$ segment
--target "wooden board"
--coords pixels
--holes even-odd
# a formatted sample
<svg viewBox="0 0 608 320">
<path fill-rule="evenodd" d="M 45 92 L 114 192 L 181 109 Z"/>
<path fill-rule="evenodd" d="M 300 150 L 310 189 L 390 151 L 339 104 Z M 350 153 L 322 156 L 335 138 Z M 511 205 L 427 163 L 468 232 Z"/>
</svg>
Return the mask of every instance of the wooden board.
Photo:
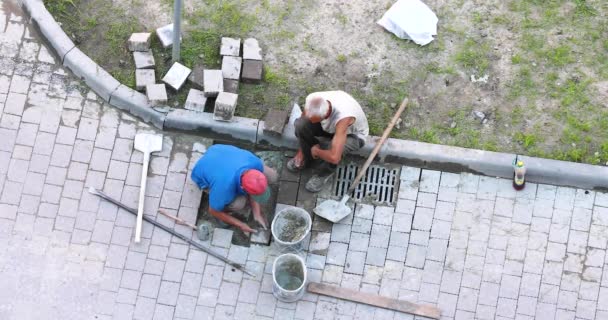
<svg viewBox="0 0 608 320">
<path fill-rule="evenodd" d="M 421 305 L 406 301 L 355 291 L 353 290 L 325 284 L 310 282 L 306 289 L 310 292 L 333 297 L 356 302 L 412 314 L 435 319 L 439 319 L 441 313 L 439 309 L 430 305 Z"/>
</svg>

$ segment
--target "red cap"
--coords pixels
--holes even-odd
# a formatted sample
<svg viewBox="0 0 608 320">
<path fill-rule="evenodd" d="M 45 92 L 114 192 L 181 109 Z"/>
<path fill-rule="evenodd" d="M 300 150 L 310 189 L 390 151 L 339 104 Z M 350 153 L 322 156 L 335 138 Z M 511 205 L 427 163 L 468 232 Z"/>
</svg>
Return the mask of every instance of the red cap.
<svg viewBox="0 0 608 320">
<path fill-rule="evenodd" d="M 268 184 L 266 176 L 260 171 L 251 169 L 252 170 L 248 170 L 242 175 L 241 182 L 243 190 L 249 194 L 255 196 L 264 194 L 267 190 Z"/>
</svg>

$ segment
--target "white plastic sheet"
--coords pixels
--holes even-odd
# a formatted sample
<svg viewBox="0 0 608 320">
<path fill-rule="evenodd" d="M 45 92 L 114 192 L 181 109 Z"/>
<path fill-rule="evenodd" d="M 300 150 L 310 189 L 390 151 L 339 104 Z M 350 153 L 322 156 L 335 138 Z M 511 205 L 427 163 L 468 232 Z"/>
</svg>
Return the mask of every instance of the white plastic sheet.
<svg viewBox="0 0 608 320">
<path fill-rule="evenodd" d="M 423 46 L 434 40 L 433 36 L 437 35 L 437 25 L 438 19 L 434 12 L 425 4 L 419 0 L 398 0 L 383 16 L 377 23 L 393 34 L 400 38 L 414 41 L 415 43 Z"/>
</svg>

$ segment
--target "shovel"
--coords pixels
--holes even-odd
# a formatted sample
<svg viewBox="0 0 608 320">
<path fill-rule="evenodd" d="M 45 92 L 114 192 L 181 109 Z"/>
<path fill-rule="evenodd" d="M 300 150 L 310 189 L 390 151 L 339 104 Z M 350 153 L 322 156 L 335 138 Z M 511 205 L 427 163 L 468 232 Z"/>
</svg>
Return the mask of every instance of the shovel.
<svg viewBox="0 0 608 320">
<path fill-rule="evenodd" d="M 135 234 L 135 242 L 139 244 L 141 237 L 141 233 L 143 214 L 148 167 L 149 167 L 150 155 L 153 152 L 157 152 L 162 150 L 163 135 L 140 133 L 135 136 L 134 147 L 135 149 L 142 152 L 144 156 L 139 198 Z"/>
<path fill-rule="evenodd" d="M 326 200 L 313 209 L 313 212 L 319 216 L 324 218 L 334 223 L 340 221 L 351 213 L 351 209 L 346 204 L 350 197 L 350 195 L 358 185 L 361 179 L 366 172 L 371 163 L 388 137 L 408 102 L 408 98 L 405 98 L 378 142 L 377 143 L 367 160 L 359 172 L 352 184 L 339 202 L 335 200 Z"/>
</svg>

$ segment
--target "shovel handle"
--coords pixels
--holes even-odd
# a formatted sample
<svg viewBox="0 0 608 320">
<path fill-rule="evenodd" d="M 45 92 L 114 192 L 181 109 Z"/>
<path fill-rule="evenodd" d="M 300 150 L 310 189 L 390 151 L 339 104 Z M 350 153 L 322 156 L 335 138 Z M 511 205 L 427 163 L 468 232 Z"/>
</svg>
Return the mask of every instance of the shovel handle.
<svg viewBox="0 0 608 320">
<path fill-rule="evenodd" d="M 173 220 L 178 224 L 190 227 L 191 228 L 196 231 L 197 229 L 197 227 L 189 223 L 182 219 L 172 215 L 168 213 L 161 209 L 159 209 L 158 212 L 167 217 Z"/>
<path fill-rule="evenodd" d="M 389 124 L 384 131 L 384 132 L 380 139 L 376 144 L 370 155 L 361 169 L 350 187 L 347 192 L 347 196 L 351 194 L 357 186 L 370 165 L 373 161 L 381 148 L 390 134 L 398 119 L 405 108 L 408 102 L 408 98 L 404 98 L 398 110 L 397 110 Z"/>
</svg>

